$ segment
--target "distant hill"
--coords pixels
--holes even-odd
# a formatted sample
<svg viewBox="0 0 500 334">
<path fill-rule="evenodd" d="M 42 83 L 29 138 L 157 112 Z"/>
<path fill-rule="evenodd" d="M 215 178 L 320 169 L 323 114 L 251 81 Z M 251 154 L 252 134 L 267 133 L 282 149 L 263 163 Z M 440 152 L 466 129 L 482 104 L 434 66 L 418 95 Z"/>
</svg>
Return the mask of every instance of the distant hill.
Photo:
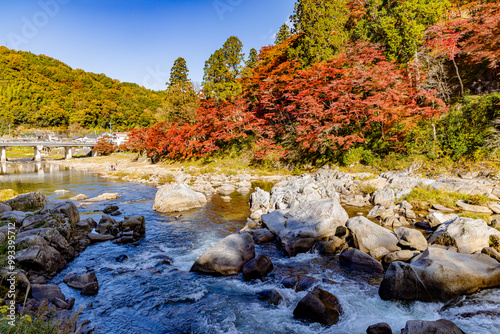
<svg viewBox="0 0 500 334">
<path fill-rule="evenodd" d="M 165 92 L 148 90 L 136 84 L 119 82 L 104 75 L 87 72 L 80 69 L 74 69 L 59 61 L 43 55 L 38 56 L 30 52 L 16 51 L 0 46 L 0 123 L 10 123 L 20 125 L 42 127 L 66 127 L 71 124 L 76 123 L 85 128 L 107 128 L 112 121 L 114 129 L 121 130 L 130 128 L 148 126 L 154 124 L 154 113 L 161 108 L 165 97 Z"/>
</svg>

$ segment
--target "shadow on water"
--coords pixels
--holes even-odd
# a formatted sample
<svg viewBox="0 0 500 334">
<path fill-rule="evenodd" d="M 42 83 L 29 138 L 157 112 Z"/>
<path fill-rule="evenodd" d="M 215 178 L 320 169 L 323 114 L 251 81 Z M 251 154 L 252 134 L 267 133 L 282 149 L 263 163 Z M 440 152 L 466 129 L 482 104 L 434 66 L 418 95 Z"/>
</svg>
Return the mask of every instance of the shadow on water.
<svg viewBox="0 0 500 334">
<path fill-rule="evenodd" d="M 51 281 L 59 286 L 67 298 L 76 298 L 75 310 L 85 303 L 81 318 L 90 320 L 96 328 L 95 333 L 283 333 L 364 333 L 369 325 L 380 322 L 388 322 L 396 333 L 411 319 L 435 320 L 444 317 L 455 322 L 467 333 L 500 333 L 500 323 L 497 319 L 482 315 L 463 318 L 457 315 L 486 308 L 500 311 L 500 290 L 487 290 L 469 297 L 474 301 L 443 308 L 443 303 L 402 303 L 383 301 L 378 297 L 379 276 L 346 271 L 338 265 L 338 258 L 311 253 L 301 254 L 293 258 L 285 257 L 277 245 L 271 244 L 256 247 L 256 254 L 268 254 L 276 268 L 264 281 L 244 282 L 241 276 L 217 278 L 190 273 L 190 268 L 200 255 L 230 233 L 234 233 L 244 226 L 248 212 L 248 195 L 231 194 L 231 202 L 225 202 L 219 195 L 214 195 L 205 207 L 184 212 L 176 219 L 177 214 L 159 214 L 151 210 L 157 189 L 137 184 L 106 180 L 89 173 L 73 171 L 43 163 L 42 168 L 14 166 L 0 178 L 0 186 L 22 192 L 39 190 L 53 200 L 66 199 L 81 193 L 91 197 L 107 192 L 117 192 L 123 196 L 115 201 L 99 202 L 79 209 L 82 217 L 93 217 L 97 222 L 102 214 L 101 210 L 109 204 L 118 205 L 123 214 L 118 220 L 127 215 L 144 215 L 147 223 L 146 237 L 137 245 L 118 245 L 108 242 L 92 245 Z M 339 323 L 329 328 L 316 324 L 306 324 L 293 319 L 293 311 L 298 302 L 306 293 L 284 288 L 281 284 L 282 278 L 296 275 L 309 276 L 317 279 L 322 287 L 338 297 L 345 312 Z M 63 277 L 69 273 L 81 274 L 94 271 L 99 279 L 99 294 L 88 298 L 63 283 Z M 270 307 L 257 299 L 256 294 L 265 289 L 276 289 L 286 301 L 276 307 Z M 357 208 L 348 209 L 351 217 L 364 210 Z M 129 257 L 120 263 L 115 259 L 124 254 Z M 55 194 L 56 189 L 67 189 L 67 193 Z M 167 257 L 173 259 L 173 263 L 168 265 Z"/>
</svg>

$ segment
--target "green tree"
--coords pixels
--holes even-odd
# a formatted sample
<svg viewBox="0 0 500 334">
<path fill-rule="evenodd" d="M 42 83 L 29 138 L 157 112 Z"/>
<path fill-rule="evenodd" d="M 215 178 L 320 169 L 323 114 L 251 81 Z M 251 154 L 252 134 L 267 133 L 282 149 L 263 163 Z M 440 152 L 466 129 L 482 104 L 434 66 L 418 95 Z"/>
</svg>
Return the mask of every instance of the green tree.
<svg viewBox="0 0 500 334">
<path fill-rule="evenodd" d="M 237 37 L 231 36 L 224 44 L 222 48 L 215 51 L 205 63 L 203 82 L 203 92 L 206 98 L 214 98 L 220 100 L 231 100 L 241 93 L 241 84 L 235 79 L 239 78 L 242 70 L 242 63 L 244 59 L 244 53 L 242 53 L 242 43 Z"/>
<path fill-rule="evenodd" d="M 225 63 L 233 79 L 236 79 L 240 75 L 242 68 L 241 64 L 244 60 L 244 53 L 242 52 L 243 44 L 236 36 L 232 36 L 227 39 L 222 48 L 222 51 L 224 58 Z"/>
<path fill-rule="evenodd" d="M 381 43 L 385 48 L 385 54 L 389 59 L 404 63 L 412 59 L 423 42 L 423 35 L 427 27 L 439 21 L 443 16 L 450 4 L 449 0 L 406 0 L 402 1 L 382 0 L 367 0 L 365 4 L 366 15 L 357 25 L 353 33 L 353 38 L 362 38 L 377 43 Z"/>
<path fill-rule="evenodd" d="M 290 37 L 291 37 L 292 34 L 291 33 L 290 28 L 285 22 L 280 28 L 276 36 L 274 45 L 278 45 L 282 43 Z"/>
<path fill-rule="evenodd" d="M 254 48 L 252 48 L 249 53 L 249 56 L 246 62 L 247 67 L 250 68 L 254 68 L 256 64 L 258 61 L 258 53 L 256 49 Z"/>
<path fill-rule="evenodd" d="M 342 45 L 348 39 L 348 34 L 345 28 L 345 25 L 349 17 L 348 0 L 298 0 L 295 6 L 294 13 L 290 18 L 293 24 L 293 33 L 302 35 L 298 45 L 293 49 L 288 50 L 291 58 L 299 59 L 304 67 L 314 64 L 315 62 L 322 61 L 329 59 L 338 52 Z"/>
<path fill-rule="evenodd" d="M 188 76 L 188 71 L 189 73 L 185 59 L 181 57 L 180 57 L 175 60 L 173 65 L 171 69 L 169 82 L 166 83 L 170 87 L 179 84 L 184 84 L 189 83 Z"/>
</svg>

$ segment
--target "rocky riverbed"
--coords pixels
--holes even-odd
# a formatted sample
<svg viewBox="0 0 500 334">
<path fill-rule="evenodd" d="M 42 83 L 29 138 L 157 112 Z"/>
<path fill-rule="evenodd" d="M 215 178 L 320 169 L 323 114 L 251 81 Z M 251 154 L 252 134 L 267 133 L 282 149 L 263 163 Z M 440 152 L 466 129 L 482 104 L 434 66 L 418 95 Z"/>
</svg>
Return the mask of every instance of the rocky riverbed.
<svg viewBox="0 0 500 334">
<path fill-rule="evenodd" d="M 425 178 L 405 171 L 372 175 L 365 173 L 349 174 L 323 167 L 318 173 L 273 178 L 276 183 L 269 192 L 251 185 L 259 177 L 248 175 L 190 175 L 178 170 L 177 182 L 160 187 L 150 205 L 177 227 L 192 224 L 195 212 L 203 212 L 216 201 L 230 208 L 243 193 L 251 193 L 246 221 L 234 233 L 226 232 L 209 244 L 200 248 L 187 257 L 176 251 L 163 256 L 164 265 L 172 265 L 182 271 L 151 268 L 152 272 L 159 270 L 168 278 L 190 275 L 197 285 L 237 286 L 245 291 L 251 289 L 258 299 L 279 311 L 281 321 L 289 322 L 291 317 L 309 326 L 301 329 L 337 328 L 338 332 L 352 332 L 353 325 L 346 324 L 353 316 L 352 301 L 345 298 L 342 278 L 319 273 L 341 270 L 349 277 L 367 277 L 379 293 L 367 298 L 375 304 L 388 300 L 395 305 L 400 302 L 431 303 L 430 309 L 437 308 L 456 308 L 464 296 L 486 288 L 494 288 L 500 285 L 499 241 L 496 221 L 462 217 L 466 209 L 494 216 L 498 198 L 497 181 L 489 176 Z M 77 299 L 74 289 L 83 295 L 98 296 L 103 278 L 107 284 L 113 284 L 113 280 L 106 274 L 110 268 L 91 268 L 82 261 L 94 261 L 92 248 L 94 243 L 109 242 L 141 248 L 151 242 L 147 238 L 152 229 L 158 234 L 157 228 L 139 215 L 121 215 L 122 206 L 104 204 L 98 219 L 80 219 L 77 207 L 91 207 L 99 200 L 117 201 L 123 194 L 113 192 L 102 195 L 68 194 L 73 200 L 48 201 L 38 193 L 33 200 L 16 200 L 0 206 L 1 221 L 16 221 L 18 274 L 19 280 L 33 287 L 28 307 L 35 310 L 48 305 L 65 320 L 74 316 L 72 296 Z M 470 194 L 485 195 L 491 199 L 487 206 L 473 207 L 458 205 L 450 209 L 433 202 L 428 211 L 417 209 L 401 199 L 413 189 L 422 185 Z M 394 327 L 373 320 L 364 327 L 369 333 L 390 333 L 404 327 L 404 333 L 425 333 L 432 331 L 447 333 L 462 333 L 458 326 L 447 320 L 439 320 L 434 316 L 406 318 L 406 325 Z M 469 317 L 485 317 L 495 323 L 500 311 L 493 307 L 467 313 Z M 193 303 L 207 303 L 204 291 Z M 305 258 L 322 264 L 317 267 L 304 263 Z M 275 324 L 272 328 L 295 328 L 298 323 L 289 327 Z M 495 325 L 487 325 L 487 332 L 495 333 Z M 127 256 L 123 254 L 116 261 L 127 263 Z M 182 285 L 184 292 L 189 295 L 191 287 Z M 293 267 L 293 263 L 303 263 L 302 268 Z M 240 328 L 252 329 L 251 322 Z M 221 332 L 206 328 L 203 332 Z M 138 271 L 134 275 L 141 277 L 144 272 Z M 206 307 L 213 308 L 215 304 L 208 303 Z M 200 221 L 214 219 L 207 216 Z"/>
</svg>

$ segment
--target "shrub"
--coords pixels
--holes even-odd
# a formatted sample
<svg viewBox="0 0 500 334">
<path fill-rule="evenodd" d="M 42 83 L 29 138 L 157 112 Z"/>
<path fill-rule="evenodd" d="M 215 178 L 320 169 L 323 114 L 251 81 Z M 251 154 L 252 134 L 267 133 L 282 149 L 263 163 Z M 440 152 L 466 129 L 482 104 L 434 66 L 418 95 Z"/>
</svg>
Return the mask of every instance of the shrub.
<svg viewBox="0 0 500 334">
<path fill-rule="evenodd" d="M 118 149 L 117 145 L 116 145 L 111 142 L 111 138 L 108 136 L 104 136 L 104 137 L 98 140 L 96 145 L 94 147 L 94 151 L 101 155 L 109 155 L 117 151 Z"/>
</svg>

